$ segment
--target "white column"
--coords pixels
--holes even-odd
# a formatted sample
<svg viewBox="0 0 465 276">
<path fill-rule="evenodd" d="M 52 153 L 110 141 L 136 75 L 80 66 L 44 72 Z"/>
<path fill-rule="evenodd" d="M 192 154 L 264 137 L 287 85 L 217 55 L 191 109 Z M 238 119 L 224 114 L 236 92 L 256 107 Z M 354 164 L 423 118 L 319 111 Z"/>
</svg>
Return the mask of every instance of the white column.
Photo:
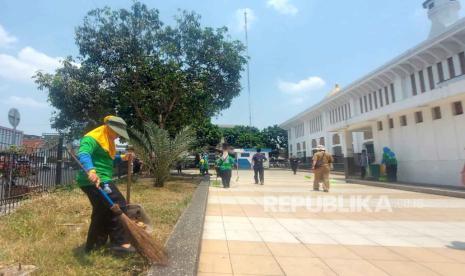
<svg viewBox="0 0 465 276">
<path fill-rule="evenodd" d="M 352 132 L 351 132 L 347 130 L 343 130 L 339 132 L 340 140 L 341 138 L 341 143 L 342 151 L 344 155 L 344 157 L 352 157 L 354 156 L 353 141 Z"/>
</svg>

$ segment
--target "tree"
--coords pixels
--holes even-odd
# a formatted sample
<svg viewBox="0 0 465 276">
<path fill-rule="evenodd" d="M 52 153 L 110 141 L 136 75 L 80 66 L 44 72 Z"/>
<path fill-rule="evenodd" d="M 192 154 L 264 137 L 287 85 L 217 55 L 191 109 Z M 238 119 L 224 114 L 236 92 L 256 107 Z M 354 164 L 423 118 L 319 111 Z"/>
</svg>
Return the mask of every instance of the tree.
<svg viewBox="0 0 465 276">
<path fill-rule="evenodd" d="M 216 125 L 212 124 L 210 120 L 206 120 L 195 126 L 194 126 L 196 133 L 196 141 L 193 148 L 199 150 L 205 147 L 215 147 L 221 142 L 222 134 L 220 128 Z"/>
<path fill-rule="evenodd" d="M 217 114 L 222 110 L 229 107 L 233 98 L 239 95 L 241 89 L 240 82 L 241 73 L 246 62 L 243 43 L 229 39 L 226 27 L 215 29 L 201 26 L 200 16 L 192 12 L 181 12 L 175 18 L 174 26 L 165 25 L 159 18 L 158 10 L 148 8 L 139 2 L 135 2 L 130 9 L 113 10 L 107 7 L 90 11 L 84 19 L 84 23 L 76 28 L 76 43 L 79 49 L 79 56 L 75 59 L 69 57 L 54 74 L 37 73 L 35 77 L 39 89 L 48 91 L 48 101 L 57 109 L 52 119 L 52 127 L 60 130 L 67 129 L 78 133 L 100 124 L 105 115 L 114 114 L 124 118 L 130 124 L 141 131 L 145 122 L 154 121 L 161 128 L 169 130 L 172 135 L 187 126 L 200 122 Z"/>
<path fill-rule="evenodd" d="M 170 177 L 170 169 L 177 160 L 188 151 L 195 139 L 195 133 L 189 128 L 185 128 L 172 138 L 171 137 L 167 130 L 161 128 L 156 124 L 152 122 L 146 122 L 144 125 L 144 130 L 143 132 L 136 129 L 130 129 L 131 137 L 131 142 L 135 147 L 137 153 L 154 176 L 154 185 L 157 187 L 163 187 L 165 182 Z"/>
<path fill-rule="evenodd" d="M 236 126 L 232 128 L 221 128 L 223 137 L 227 143 L 234 147 L 239 148 L 268 148 L 272 149 L 272 156 L 278 156 L 280 152 L 287 152 L 288 142 L 287 132 L 276 125 L 265 128 L 261 132 L 258 128 L 246 126 Z"/>
<path fill-rule="evenodd" d="M 272 150 L 273 155 L 279 155 L 280 150 L 281 151 L 287 151 L 288 145 L 288 135 L 287 131 L 281 128 L 277 125 L 275 125 L 266 128 L 262 130 L 262 134 L 263 136 L 264 142 L 267 148 L 271 148 Z"/>
<path fill-rule="evenodd" d="M 263 141 L 263 137 L 259 129 L 254 127 L 244 126 L 236 126 L 232 128 L 223 128 L 222 130 L 225 141 L 232 146 L 238 148 L 245 148 L 264 147 L 265 145 Z"/>
</svg>

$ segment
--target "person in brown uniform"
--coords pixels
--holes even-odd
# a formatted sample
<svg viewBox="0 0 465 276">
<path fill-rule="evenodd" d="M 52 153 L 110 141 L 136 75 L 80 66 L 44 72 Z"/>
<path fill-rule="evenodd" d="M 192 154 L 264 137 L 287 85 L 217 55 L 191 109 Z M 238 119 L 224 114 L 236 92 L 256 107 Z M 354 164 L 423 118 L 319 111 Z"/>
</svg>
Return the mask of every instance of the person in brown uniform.
<svg viewBox="0 0 465 276">
<path fill-rule="evenodd" d="M 322 144 L 317 147 L 318 152 L 314 154 L 313 158 L 314 180 L 314 190 L 317 191 L 319 190 L 320 182 L 323 181 L 323 185 L 324 192 L 329 192 L 330 184 L 329 179 L 330 169 L 333 162 L 333 158 L 331 154 L 327 153 L 325 148 Z"/>
</svg>

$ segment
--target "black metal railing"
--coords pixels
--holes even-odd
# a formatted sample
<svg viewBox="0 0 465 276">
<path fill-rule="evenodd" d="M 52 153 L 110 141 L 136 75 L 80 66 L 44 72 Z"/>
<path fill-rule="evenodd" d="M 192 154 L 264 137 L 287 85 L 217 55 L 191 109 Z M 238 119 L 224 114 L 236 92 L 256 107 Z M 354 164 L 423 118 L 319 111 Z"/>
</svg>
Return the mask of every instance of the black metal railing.
<svg viewBox="0 0 465 276">
<path fill-rule="evenodd" d="M 71 155 L 76 153 L 75 149 L 65 147 L 63 138 L 60 137 L 55 144 L 38 149 L 28 148 L 17 148 L 17 147 L 0 150 L 0 215 L 8 214 L 16 208 L 24 200 L 28 198 L 33 194 L 37 194 L 50 191 L 60 186 L 71 185 L 75 183 L 76 176 L 80 169 L 80 167 Z M 128 170 L 128 166 L 127 161 L 115 162 L 114 171 L 114 176 L 120 178 L 126 175 Z"/>
<path fill-rule="evenodd" d="M 46 192 L 60 185 L 68 185 L 73 183 L 78 170 L 77 166 L 71 165 L 73 161 L 70 155 L 64 150 L 63 143 L 63 139 L 59 139 L 58 143 L 51 146 L 38 149 L 30 148 L 9 148 L 0 152 L 0 215 L 11 212 L 23 200 L 28 198 L 31 194 Z"/>
</svg>

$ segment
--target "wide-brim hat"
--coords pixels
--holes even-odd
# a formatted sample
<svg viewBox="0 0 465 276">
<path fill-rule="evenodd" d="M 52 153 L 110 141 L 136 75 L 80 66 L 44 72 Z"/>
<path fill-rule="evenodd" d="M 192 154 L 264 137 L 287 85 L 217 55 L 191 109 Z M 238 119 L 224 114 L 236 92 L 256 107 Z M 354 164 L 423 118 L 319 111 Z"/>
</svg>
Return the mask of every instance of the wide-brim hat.
<svg viewBox="0 0 465 276">
<path fill-rule="evenodd" d="M 106 124 L 119 136 L 125 139 L 125 140 L 129 140 L 129 135 L 127 131 L 127 124 L 121 117 L 111 116 L 106 120 Z"/>
<path fill-rule="evenodd" d="M 326 151 L 325 146 L 323 145 L 318 145 L 317 148 L 317 150 L 324 151 Z"/>
</svg>

